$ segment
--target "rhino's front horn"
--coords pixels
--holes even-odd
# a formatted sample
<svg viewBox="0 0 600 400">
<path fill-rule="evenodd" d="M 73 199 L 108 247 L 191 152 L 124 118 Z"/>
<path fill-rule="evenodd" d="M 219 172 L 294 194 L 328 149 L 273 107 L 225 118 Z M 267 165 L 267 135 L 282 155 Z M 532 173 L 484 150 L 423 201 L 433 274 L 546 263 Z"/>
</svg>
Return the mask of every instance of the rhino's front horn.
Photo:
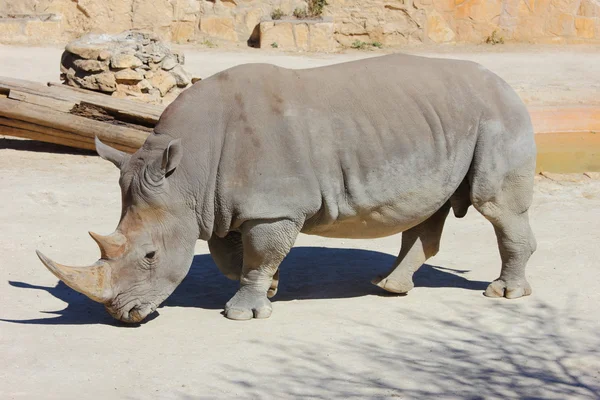
<svg viewBox="0 0 600 400">
<path fill-rule="evenodd" d="M 76 291 L 85 295 L 96 302 L 105 303 L 112 298 L 110 279 L 110 265 L 106 262 L 101 260 L 88 267 L 72 267 L 63 265 L 56 263 L 45 256 L 40 251 L 35 251 L 42 262 L 53 274 L 67 285 Z"/>
<path fill-rule="evenodd" d="M 115 259 L 119 257 L 124 253 L 127 240 L 123 234 L 116 232 L 108 236 L 104 236 L 93 232 L 88 232 L 90 235 L 96 242 L 100 248 L 101 254 L 101 258 L 106 259 Z"/>
</svg>

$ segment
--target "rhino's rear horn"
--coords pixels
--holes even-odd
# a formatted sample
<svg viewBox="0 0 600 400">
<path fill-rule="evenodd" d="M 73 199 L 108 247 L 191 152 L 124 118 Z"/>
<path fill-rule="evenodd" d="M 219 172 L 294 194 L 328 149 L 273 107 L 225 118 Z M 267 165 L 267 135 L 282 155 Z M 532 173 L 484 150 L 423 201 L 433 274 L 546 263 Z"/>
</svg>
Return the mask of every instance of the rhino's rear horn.
<svg viewBox="0 0 600 400">
<path fill-rule="evenodd" d="M 110 265 L 106 262 L 101 260 L 88 267 L 72 267 L 56 263 L 45 256 L 41 252 L 36 251 L 37 255 L 45 266 L 58 278 L 71 288 L 95 301 L 102 303 L 108 302 L 112 297 L 112 291 L 110 281 L 110 273 L 111 275 Z"/>
<path fill-rule="evenodd" d="M 90 235 L 98 245 L 100 249 L 102 259 L 115 259 L 119 257 L 124 253 L 126 245 L 127 240 L 125 236 L 119 232 L 115 232 L 109 236 L 105 236 L 92 232 L 88 232 Z"/>
</svg>

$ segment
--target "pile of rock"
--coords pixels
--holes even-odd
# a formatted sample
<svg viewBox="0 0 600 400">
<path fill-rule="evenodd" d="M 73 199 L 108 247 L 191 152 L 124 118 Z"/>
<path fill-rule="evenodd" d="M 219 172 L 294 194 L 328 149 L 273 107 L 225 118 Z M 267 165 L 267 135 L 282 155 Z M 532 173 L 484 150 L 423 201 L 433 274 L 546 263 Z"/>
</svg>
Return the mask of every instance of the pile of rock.
<svg viewBox="0 0 600 400">
<path fill-rule="evenodd" d="M 97 34 L 88 34 L 70 43 L 66 47 L 61 60 L 61 80 L 68 85 L 103 92 L 119 98 L 131 98 L 153 104 L 167 104 L 174 100 L 181 91 L 199 79 L 193 77 L 183 68 L 184 60 L 183 54 L 173 51 L 154 34 L 140 31 L 127 31 L 117 35 Z"/>
</svg>

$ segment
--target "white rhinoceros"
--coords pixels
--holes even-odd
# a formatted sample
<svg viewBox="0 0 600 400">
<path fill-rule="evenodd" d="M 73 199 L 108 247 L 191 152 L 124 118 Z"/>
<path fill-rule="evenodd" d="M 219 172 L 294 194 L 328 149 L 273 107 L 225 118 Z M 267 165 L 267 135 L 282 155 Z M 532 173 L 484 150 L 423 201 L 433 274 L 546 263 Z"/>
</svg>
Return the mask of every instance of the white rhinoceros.
<svg viewBox="0 0 600 400">
<path fill-rule="evenodd" d="M 173 292 L 189 270 L 197 238 L 206 240 L 216 264 L 230 278 L 240 280 L 240 288 L 224 309 L 230 319 L 267 318 L 273 311 L 268 298 L 277 291 L 278 267 L 300 233 L 341 238 L 376 238 L 403 232 L 401 252 L 389 273 L 373 281 L 388 292 L 405 293 L 413 287 L 412 274 L 438 251 L 443 224 L 451 207 L 457 217 L 463 217 L 471 204 L 494 225 L 502 261 L 501 276 L 487 287 L 486 296 L 516 298 L 532 293 L 525 276 L 525 265 L 537 246 L 527 218 L 531 203 L 536 151 L 529 113 L 515 92 L 499 77 L 476 63 L 396 54 L 313 69 L 293 70 L 262 64 L 241 65 L 200 81 L 180 95 L 164 112 L 153 132 L 137 152 L 131 156 L 97 142 L 98 153 L 121 169 L 122 216 L 115 232 L 107 237 L 92 234 L 103 252 L 100 260 L 90 267 L 77 268 L 57 264 L 39 253 L 41 260 L 54 274 L 72 288 L 103 304 L 114 317 L 127 322 L 140 322 Z"/>
</svg>

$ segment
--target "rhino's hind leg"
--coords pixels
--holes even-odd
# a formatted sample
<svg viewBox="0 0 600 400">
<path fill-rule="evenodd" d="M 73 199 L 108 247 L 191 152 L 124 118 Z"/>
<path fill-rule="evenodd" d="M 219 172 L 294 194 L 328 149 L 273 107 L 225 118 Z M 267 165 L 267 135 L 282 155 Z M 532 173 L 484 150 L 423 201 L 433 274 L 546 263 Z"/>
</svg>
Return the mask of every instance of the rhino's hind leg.
<svg viewBox="0 0 600 400">
<path fill-rule="evenodd" d="M 300 230 L 299 225 L 289 220 L 277 220 L 275 221 L 248 221 L 242 225 L 243 257 L 242 275 L 240 281 L 240 288 L 231 300 L 225 305 L 225 316 L 230 319 L 239 320 L 245 320 L 253 318 L 267 318 L 271 315 L 272 307 L 266 293 L 273 289 L 274 278 L 280 264 L 292 247 Z"/>
<path fill-rule="evenodd" d="M 402 233 L 402 244 L 400 253 L 395 262 L 392 268 L 385 277 L 377 277 L 372 280 L 372 283 L 392 293 L 405 293 L 414 287 L 412 276 L 422 265 L 428 259 L 436 254 L 439 250 L 440 241 L 445 221 L 450 209 L 450 203 L 448 202 L 432 216 L 420 224 Z"/>
<path fill-rule="evenodd" d="M 477 192 L 477 188 L 484 188 L 495 187 L 491 184 L 476 185 L 474 195 L 474 207 L 486 217 L 493 225 L 497 238 L 502 264 L 500 277 L 491 283 L 485 291 L 485 295 L 489 297 L 496 297 L 517 298 L 531 294 L 532 290 L 525 276 L 526 264 L 536 248 L 536 241 L 529 223 L 528 210 L 532 199 L 535 158 L 532 161 L 508 174 L 503 180 L 500 188 L 497 193 L 485 196 Z"/>
<path fill-rule="evenodd" d="M 491 283 L 485 291 L 485 295 L 489 297 L 505 297 L 509 299 L 513 299 L 531 294 L 531 288 L 525 277 L 525 267 L 529 258 L 535 250 L 537 245 L 529 224 L 529 216 L 528 212 L 533 196 L 533 178 L 535 171 L 535 153 L 530 159 L 508 173 L 501 179 L 489 180 L 488 175 L 475 173 L 473 177 L 473 206 L 491 222 L 496 233 L 502 266 L 500 277 Z"/>
</svg>

